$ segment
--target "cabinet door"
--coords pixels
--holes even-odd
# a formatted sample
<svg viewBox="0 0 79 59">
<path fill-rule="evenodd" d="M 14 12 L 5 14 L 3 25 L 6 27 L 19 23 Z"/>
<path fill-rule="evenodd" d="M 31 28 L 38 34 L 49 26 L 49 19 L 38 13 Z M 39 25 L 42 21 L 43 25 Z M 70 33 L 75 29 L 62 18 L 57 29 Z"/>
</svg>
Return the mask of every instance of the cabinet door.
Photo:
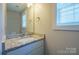
<svg viewBox="0 0 79 59">
<path fill-rule="evenodd" d="M 31 45 L 26 45 L 26 46 L 19 48 L 18 48 L 15 50 L 8 52 L 7 55 L 27 55 L 31 50 L 32 52 L 32 48 L 33 49 Z"/>
<path fill-rule="evenodd" d="M 32 51 L 38 49 L 40 47 L 44 47 L 44 45 L 43 40 L 39 40 L 41 41 L 38 41 L 29 45 L 33 46 L 32 47 Z"/>
<path fill-rule="evenodd" d="M 32 52 L 28 53 L 28 55 L 44 55 L 44 47 L 40 47 L 38 48 L 33 50 Z"/>
<path fill-rule="evenodd" d="M 44 44 L 43 46 L 43 40 L 40 41 L 38 41 L 33 43 L 20 48 L 17 48 L 17 49 L 7 53 L 7 55 L 22 55 L 35 54 L 40 54 L 38 53 L 43 54 L 44 46 L 43 48 Z M 35 52 L 32 52 L 33 51 Z"/>
<path fill-rule="evenodd" d="M 32 55 L 44 55 L 44 45 L 43 40 L 37 42 L 33 44 L 32 43 L 33 50 L 29 53 L 27 54 Z"/>
</svg>

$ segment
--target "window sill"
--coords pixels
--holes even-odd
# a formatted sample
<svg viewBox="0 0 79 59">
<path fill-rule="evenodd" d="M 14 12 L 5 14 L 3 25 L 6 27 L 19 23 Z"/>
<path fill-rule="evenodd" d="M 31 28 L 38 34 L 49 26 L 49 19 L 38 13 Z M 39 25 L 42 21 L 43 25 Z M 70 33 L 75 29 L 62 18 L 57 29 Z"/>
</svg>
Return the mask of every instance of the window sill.
<svg viewBox="0 0 79 59">
<path fill-rule="evenodd" d="M 58 30 L 69 31 L 79 31 L 79 25 L 74 25 L 70 26 L 55 26 L 54 25 L 53 30 Z"/>
</svg>

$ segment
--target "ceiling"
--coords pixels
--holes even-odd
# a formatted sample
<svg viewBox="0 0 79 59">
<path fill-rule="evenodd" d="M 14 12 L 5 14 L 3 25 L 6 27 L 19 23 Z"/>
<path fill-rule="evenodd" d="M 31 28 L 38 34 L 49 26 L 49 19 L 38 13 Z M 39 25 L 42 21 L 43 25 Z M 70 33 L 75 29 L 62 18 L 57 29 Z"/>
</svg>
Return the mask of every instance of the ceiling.
<svg viewBox="0 0 79 59">
<path fill-rule="evenodd" d="M 25 3 L 9 3 L 8 2 L 7 7 L 9 11 L 22 12 L 27 6 L 27 4 Z"/>
</svg>

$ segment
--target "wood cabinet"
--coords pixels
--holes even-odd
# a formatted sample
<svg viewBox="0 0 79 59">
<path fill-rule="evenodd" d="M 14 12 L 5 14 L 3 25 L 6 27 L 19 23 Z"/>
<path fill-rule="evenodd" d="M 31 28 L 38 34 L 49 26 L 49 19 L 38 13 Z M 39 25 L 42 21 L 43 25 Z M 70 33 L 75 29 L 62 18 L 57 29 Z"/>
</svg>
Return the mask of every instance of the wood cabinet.
<svg viewBox="0 0 79 59">
<path fill-rule="evenodd" d="M 7 55 L 44 55 L 44 41 L 43 40 L 39 40 L 41 41 L 34 42 L 20 48 L 18 48 L 14 50 L 7 53 Z"/>
</svg>

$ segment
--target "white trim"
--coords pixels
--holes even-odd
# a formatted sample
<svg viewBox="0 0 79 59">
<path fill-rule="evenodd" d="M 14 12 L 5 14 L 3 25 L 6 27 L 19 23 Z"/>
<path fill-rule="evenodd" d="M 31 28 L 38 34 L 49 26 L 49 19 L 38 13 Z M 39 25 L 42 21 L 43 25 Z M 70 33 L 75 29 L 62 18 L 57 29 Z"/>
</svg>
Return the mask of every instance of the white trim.
<svg viewBox="0 0 79 59">
<path fill-rule="evenodd" d="M 78 23 L 71 25 L 73 24 L 68 25 L 66 24 L 59 24 L 57 25 L 56 21 L 57 23 L 57 10 L 55 13 L 55 19 L 53 23 L 54 27 L 53 25 L 53 30 L 68 30 L 75 31 L 79 31 L 79 24 Z M 56 8 L 58 7 L 56 6 L 55 6 Z"/>
</svg>

